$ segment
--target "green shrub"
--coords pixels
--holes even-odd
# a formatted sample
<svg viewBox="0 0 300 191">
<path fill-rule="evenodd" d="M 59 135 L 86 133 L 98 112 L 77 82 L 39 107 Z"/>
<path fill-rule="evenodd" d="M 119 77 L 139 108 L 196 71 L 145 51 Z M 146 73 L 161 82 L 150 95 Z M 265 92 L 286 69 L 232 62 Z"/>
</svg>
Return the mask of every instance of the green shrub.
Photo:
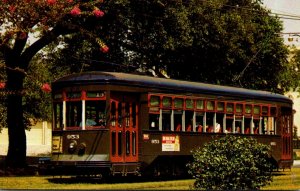
<svg viewBox="0 0 300 191">
<path fill-rule="evenodd" d="M 219 190 L 246 189 L 257 189 L 268 184 L 272 181 L 272 167 L 269 154 L 270 150 L 270 146 L 259 143 L 254 139 L 250 138 L 246 138 L 230 135 L 226 135 L 225 137 L 215 140 L 204 145 L 204 147 L 192 151 L 194 160 L 188 164 L 189 172 L 195 179 L 194 188 L 197 189 L 215 189 Z"/>
</svg>

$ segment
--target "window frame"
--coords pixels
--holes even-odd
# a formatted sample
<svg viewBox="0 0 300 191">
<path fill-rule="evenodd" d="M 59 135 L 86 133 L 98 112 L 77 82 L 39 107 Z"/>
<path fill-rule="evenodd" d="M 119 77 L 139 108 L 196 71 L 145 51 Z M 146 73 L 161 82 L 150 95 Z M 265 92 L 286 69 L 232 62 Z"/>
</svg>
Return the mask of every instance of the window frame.
<svg viewBox="0 0 300 191">
<path fill-rule="evenodd" d="M 216 112 L 219 113 L 227 113 L 225 112 L 226 110 L 226 101 L 215 101 L 217 102 L 216 105 Z M 224 105 L 223 106 L 223 110 L 218 110 L 218 105 L 219 103 L 223 103 Z"/>
<path fill-rule="evenodd" d="M 205 106 L 205 111 L 208 112 L 216 112 L 216 100 L 208 99 L 204 101 L 206 102 Z M 212 102 L 213 104 L 213 109 L 212 110 L 208 109 L 208 102 Z"/>
<path fill-rule="evenodd" d="M 243 116 L 244 114 L 244 112 L 245 104 L 240 102 L 235 102 L 234 107 L 234 114 L 238 116 Z M 237 112 L 237 105 L 241 105 L 242 112 L 241 110 L 241 112 Z"/>
<path fill-rule="evenodd" d="M 201 112 L 205 111 L 206 107 L 206 100 L 202 98 L 195 98 L 197 99 L 193 99 L 195 100 L 194 105 L 195 103 L 195 108 L 194 106 L 195 111 L 203 111 Z M 203 103 L 203 108 L 202 109 L 198 109 L 197 106 L 197 101 L 202 101 Z"/>
<path fill-rule="evenodd" d="M 188 111 L 194 111 L 195 109 L 195 107 L 196 99 L 187 97 L 185 97 L 184 102 L 184 106 L 183 110 Z M 192 108 L 187 108 L 186 100 L 192 100 Z"/>
<path fill-rule="evenodd" d="M 148 101 L 148 106 L 149 114 L 160 114 L 160 110 L 162 107 L 162 95 L 152 94 L 148 94 L 147 103 Z M 151 106 L 151 98 L 152 96 L 159 97 L 159 102 L 158 106 Z M 156 110 L 153 110 L 154 109 Z"/>
</svg>

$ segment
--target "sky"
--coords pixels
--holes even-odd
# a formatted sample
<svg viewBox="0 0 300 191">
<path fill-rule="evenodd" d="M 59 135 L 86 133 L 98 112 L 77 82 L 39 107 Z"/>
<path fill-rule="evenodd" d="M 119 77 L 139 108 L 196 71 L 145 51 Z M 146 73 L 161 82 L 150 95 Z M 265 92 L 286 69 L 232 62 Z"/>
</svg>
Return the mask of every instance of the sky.
<svg viewBox="0 0 300 191">
<path fill-rule="evenodd" d="M 295 35 L 289 34 L 284 34 L 283 37 L 285 41 L 286 44 L 291 45 L 293 44 L 297 46 L 300 46 L 300 0 L 263 0 L 263 6 L 264 6 L 269 9 L 274 13 L 279 14 L 278 16 L 280 17 L 283 22 L 284 28 L 282 32 L 285 33 L 299 33 Z M 288 38 L 293 39 L 293 41 L 288 41 Z"/>
</svg>

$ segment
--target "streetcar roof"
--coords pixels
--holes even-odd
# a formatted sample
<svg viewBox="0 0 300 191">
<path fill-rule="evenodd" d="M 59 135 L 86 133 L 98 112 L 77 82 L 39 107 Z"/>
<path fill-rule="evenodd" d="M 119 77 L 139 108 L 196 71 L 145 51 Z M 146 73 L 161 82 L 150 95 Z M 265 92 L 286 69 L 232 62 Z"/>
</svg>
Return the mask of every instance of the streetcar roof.
<svg viewBox="0 0 300 191">
<path fill-rule="evenodd" d="M 288 103 L 292 103 L 292 100 L 287 97 L 283 95 L 266 91 L 256 90 L 226 86 L 216 85 L 204 83 L 187 81 L 154 77 L 147 76 L 143 75 L 132 74 L 113 72 L 101 72 L 95 71 L 93 72 L 86 72 L 74 74 L 69 75 L 61 78 L 53 82 L 54 87 L 59 84 L 64 86 L 67 85 L 68 86 L 72 84 L 74 85 L 93 84 L 101 84 L 124 85 L 134 87 L 141 87 L 154 89 L 158 89 L 166 91 L 180 92 L 185 93 L 195 93 L 211 95 L 220 96 L 224 96 L 237 97 L 245 99 L 258 99 L 272 101 L 276 101 Z"/>
</svg>

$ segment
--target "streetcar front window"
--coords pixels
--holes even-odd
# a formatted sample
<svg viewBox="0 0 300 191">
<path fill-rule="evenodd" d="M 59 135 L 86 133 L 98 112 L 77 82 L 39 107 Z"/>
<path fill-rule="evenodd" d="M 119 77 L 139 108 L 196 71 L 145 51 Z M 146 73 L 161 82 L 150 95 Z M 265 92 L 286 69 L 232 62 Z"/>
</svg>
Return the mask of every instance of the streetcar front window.
<svg viewBox="0 0 300 191">
<path fill-rule="evenodd" d="M 61 102 L 55 102 L 53 106 L 54 116 L 54 130 L 61 130 L 63 127 L 63 103 Z"/>
<path fill-rule="evenodd" d="M 85 125 L 88 130 L 89 126 L 90 128 L 94 128 L 98 127 L 103 128 L 106 126 L 106 120 L 107 122 L 106 115 L 106 102 L 102 100 L 96 100 L 90 101 L 90 100 L 85 102 L 86 106 L 85 107 L 86 111 L 85 109 L 86 122 Z"/>
<path fill-rule="evenodd" d="M 70 101 L 66 103 L 66 124 L 67 128 L 78 127 L 82 126 L 81 122 L 82 120 L 82 101 Z"/>
</svg>

